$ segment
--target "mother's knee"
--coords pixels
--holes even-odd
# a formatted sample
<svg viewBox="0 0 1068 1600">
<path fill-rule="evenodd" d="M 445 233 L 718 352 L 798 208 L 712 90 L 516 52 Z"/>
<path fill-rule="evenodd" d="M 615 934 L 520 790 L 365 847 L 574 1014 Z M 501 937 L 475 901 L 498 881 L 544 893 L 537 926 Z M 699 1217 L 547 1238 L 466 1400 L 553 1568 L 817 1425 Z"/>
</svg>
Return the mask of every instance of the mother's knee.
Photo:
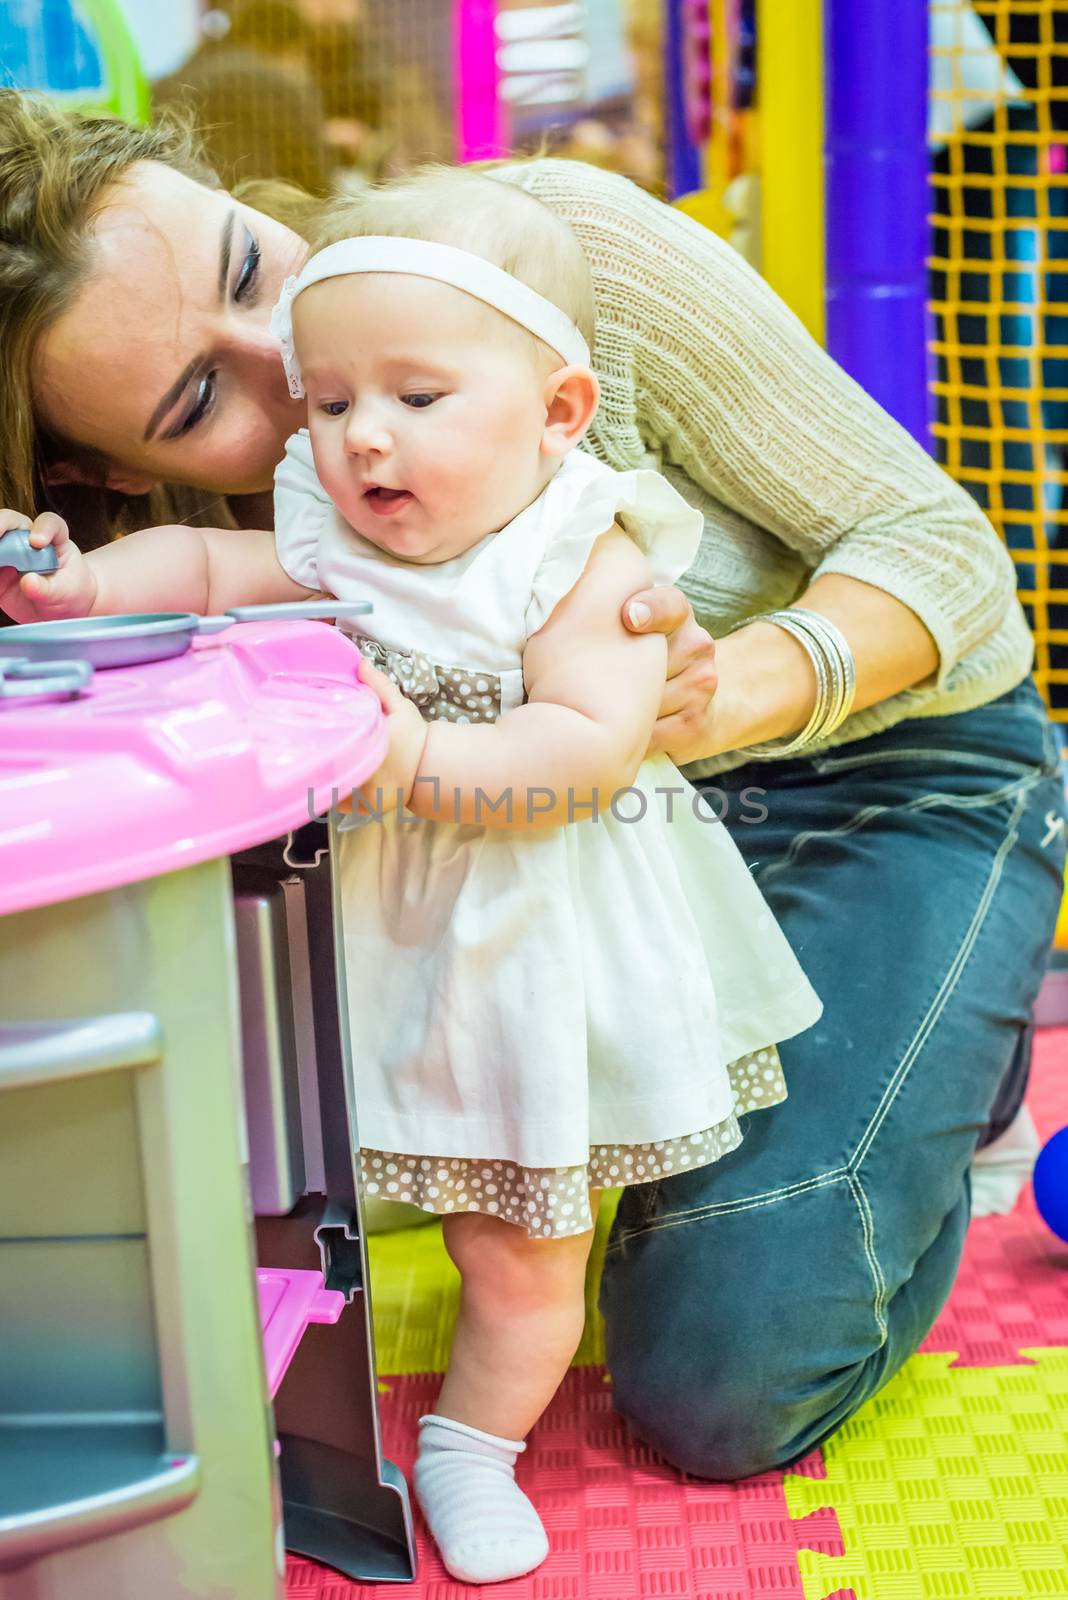
<svg viewBox="0 0 1068 1600">
<path fill-rule="evenodd" d="M 702 1218 L 625 1235 L 605 1266 L 601 1295 L 606 1324 L 606 1353 L 617 1406 L 638 1434 L 679 1467 L 701 1477 L 732 1480 L 783 1467 L 822 1442 L 877 1387 L 886 1357 L 884 1331 L 875 1313 L 872 1277 L 858 1237 L 855 1209 L 841 1185 L 775 1207 Z"/>
<path fill-rule="evenodd" d="M 790 1327 L 769 1325 L 765 1317 L 714 1319 L 704 1328 L 698 1350 L 670 1339 L 652 1344 L 608 1336 L 608 1362 L 616 1405 L 635 1433 L 680 1469 L 702 1478 L 731 1481 L 786 1467 L 813 1449 L 853 1413 L 875 1386 L 876 1354 L 869 1352 L 844 1365 L 830 1365 L 816 1305 L 808 1318 L 799 1314 Z"/>
</svg>

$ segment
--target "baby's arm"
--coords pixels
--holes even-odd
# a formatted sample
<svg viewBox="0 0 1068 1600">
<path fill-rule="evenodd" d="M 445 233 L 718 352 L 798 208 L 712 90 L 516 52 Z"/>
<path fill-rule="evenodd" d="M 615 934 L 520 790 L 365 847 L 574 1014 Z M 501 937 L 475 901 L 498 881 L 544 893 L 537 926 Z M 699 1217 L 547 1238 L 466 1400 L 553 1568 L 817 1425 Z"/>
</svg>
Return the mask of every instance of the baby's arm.
<svg viewBox="0 0 1068 1600">
<path fill-rule="evenodd" d="M 65 521 L 51 513 L 40 515 L 32 525 L 30 542 L 35 548 L 54 546 L 59 564 L 55 574 L 18 574 L 3 567 L 3 533 L 13 527 L 31 527 L 29 520 L 6 511 L 0 514 L 0 606 L 18 623 L 59 618 L 163 610 L 185 610 L 202 614 L 223 611 L 234 605 L 301 599 L 313 592 L 296 583 L 277 562 L 274 535 L 268 531 L 201 529 L 182 525 L 144 530 L 85 555 L 71 542 Z"/>
<path fill-rule="evenodd" d="M 662 636 L 632 636 L 622 625 L 619 612 L 626 597 L 652 582 L 647 558 L 617 526 L 599 538 L 579 581 L 527 645 L 523 661 L 528 701 L 492 724 L 470 725 L 436 722 L 429 726 L 408 804 L 410 811 L 426 818 L 517 828 L 553 826 L 590 816 L 591 802 L 606 810 L 614 794 L 631 784 L 646 751 L 660 700 L 667 647 Z M 493 811 L 490 806 L 510 794 L 513 803 Z"/>
<path fill-rule="evenodd" d="M 93 552 L 84 559 L 92 566 L 98 584 L 93 613 L 111 613 L 130 610 L 188 610 L 203 614 L 218 614 L 233 606 L 305 599 L 316 592 L 297 583 L 278 562 L 273 532 L 244 529 L 222 530 L 175 526 L 143 530 Z"/>
</svg>

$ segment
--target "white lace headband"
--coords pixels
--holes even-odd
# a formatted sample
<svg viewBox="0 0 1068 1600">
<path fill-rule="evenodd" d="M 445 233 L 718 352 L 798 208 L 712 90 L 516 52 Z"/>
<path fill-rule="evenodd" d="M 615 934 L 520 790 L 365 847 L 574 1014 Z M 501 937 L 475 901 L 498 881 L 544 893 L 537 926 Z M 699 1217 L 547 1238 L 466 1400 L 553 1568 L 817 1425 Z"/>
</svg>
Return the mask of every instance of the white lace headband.
<svg viewBox="0 0 1068 1600">
<path fill-rule="evenodd" d="M 560 308 L 506 272 L 477 255 L 453 246 L 403 237 L 369 236 L 342 240 L 311 256 L 299 276 L 286 279 L 270 320 L 270 331 L 279 339 L 291 396 L 301 398 L 305 393 L 293 343 L 292 303 L 308 287 L 331 277 L 365 273 L 397 273 L 428 278 L 456 287 L 498 310 L 542 340 L 568 364 L 589 366 L 590 350 L 578 328 Z"/>
</svg>

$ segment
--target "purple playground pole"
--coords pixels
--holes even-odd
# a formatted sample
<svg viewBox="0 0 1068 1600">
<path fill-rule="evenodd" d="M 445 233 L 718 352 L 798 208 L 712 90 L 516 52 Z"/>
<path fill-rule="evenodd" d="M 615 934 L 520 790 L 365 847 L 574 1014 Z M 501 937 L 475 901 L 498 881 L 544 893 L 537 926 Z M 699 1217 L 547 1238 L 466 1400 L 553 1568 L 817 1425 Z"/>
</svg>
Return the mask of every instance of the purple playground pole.
<svg viewBox="0 0 1068 1600">
<path fill-rule="evenodd" d="M 927 119 L 928 97 L 928 0 L 824 0 L 827 344 L 832 355 L 928 449 L 931 444 L 928 370 L 927 257 L 929 253 Z"/>
<path fill-rule="evenodd" d="M 691 125 L 702 109 L 695 103 L 702 89 L 706 98 L 709 92 L 706 84 L 692 83 L 687 93 L 687 71 L 697 76 L 694 56 L 701 50 L 707 63 L 708 49 L 708 0 L 672 0 L 668 0 L 664 18 L 664 95 L 667 113 L 668 132 L 669 196 L 673 199 L 699 189 L 701 185 L 701 163 L 699 146 L 708 136 L 707 128 L 698 131 Z M 703 20 L 706 32 L 700 32 L 699 24 Z"/>
</svg>

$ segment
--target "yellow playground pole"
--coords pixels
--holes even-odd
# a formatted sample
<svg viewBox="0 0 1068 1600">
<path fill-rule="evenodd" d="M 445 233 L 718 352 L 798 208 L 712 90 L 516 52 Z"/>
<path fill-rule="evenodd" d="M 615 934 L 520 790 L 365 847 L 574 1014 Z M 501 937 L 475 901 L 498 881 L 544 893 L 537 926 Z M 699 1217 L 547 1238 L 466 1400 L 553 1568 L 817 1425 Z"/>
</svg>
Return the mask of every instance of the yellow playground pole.
<svg viewBox="0 0 1068 1600">
<path fill-rule="evenodd" d="M 821 0 L 758 0 L 757 37 L 761 148 L 762 273 L 822 344 L 825 340 L 824 178 L 823 171 L 823 49 Z"/>
</svg>

